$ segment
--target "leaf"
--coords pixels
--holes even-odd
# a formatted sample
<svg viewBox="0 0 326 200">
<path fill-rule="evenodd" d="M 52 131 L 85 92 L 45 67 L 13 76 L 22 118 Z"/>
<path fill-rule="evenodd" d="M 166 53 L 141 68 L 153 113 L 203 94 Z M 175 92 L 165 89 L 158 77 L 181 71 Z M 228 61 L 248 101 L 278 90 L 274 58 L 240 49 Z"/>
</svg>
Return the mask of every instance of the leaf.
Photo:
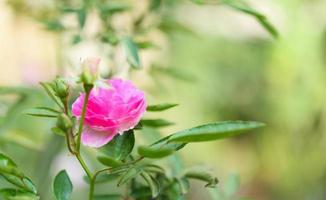
<svg viewBox="0 0 326 200">
<path fill-rule="evenodd" d="M 119 179 L 119 174 L 114 174 L 102 173 L 98 175 L 96 179 L 95 183 L 99 184 L 100 183 L 104 183 L 116 180 L 118 177 Z M 83 178 L 86 183 L 90 183 L 88 176 L 84 176 Z"/>
<path fill-rule="evenodd" d="M 256 19 L 272 36 L 276 38 L 278 37 L 278 32 L 275 27 L 271 24 L 265 16 L 252 8 L 244 2 L 239 0 L 224 0 L 223 3 L 229 6 L 234 9 L 235 9 L 244 13 L 252 16 L 256 18 Z"/>
<path fill-rule="evenodd" d="M 139 122 L 144 126 L 151 127 L 159 128 L 162 127 L 171 126 L 169 125 L 174 125 L 174 123 L 163 119 L 143 119 Z"/>
<path fill-rule="evenodd" d="M 151 190 L 152 196 L 152 198 L 156 198 L 158 195 L 160 190 L 160 186 L 158 182 L 149 174 L 145 172 L 141 172 L 141 176 L 142 176 L 149 186 Z"/>
<path fill-rule="evenodd" d="M 26 109 L 24 112 L 24 114 L 32 116 L 41 117 L 55 118 L 58 117 L 58 113 L 53 113 L 55 112 L 44 109 L 34 108 L 32 109 Z"/>
<path fill-rule="evenodd" d="M 160 158 L 165 157 L 172 154 L 174 151 L 174 149 L 170 148 L 163 147 L 159 148 L 144 146 L 139 146 L 138 149 L 138 154 L 144 157 L 151 158 Z"/>
<path fill-rule="evenodd" d="M 135 42 L 136 46 L 140 49 L 148 49 L 153 48 L 157 48 L 159 47 L 150 41 L 142 41 L 140 42 Z"/>
<path fill-rule="evenodd" d="M 120 180 L 119 180 L 117 185 L 120 186 L 124 184 L 130 180 L 136 177 L 141 171 L 139 168 L 133 167 L 131 168 L 129 168 L 126 172 L 126 173 L 121 176 Z"/>
<path fill-rule="evenodd" d="M 44 89 L 50 98 L 62 109 L 63 109 L 63 105 L 59 98 L 56 96 L 50 84 L 51 83 L 44 83 L 42 82 L 40 83 L 41 85 Z"/>
<path fill-rule="evenodd" d="M 146 172 L 158 174 L 165 174 L 165 170 L 161 167 L 157 165 L 153 164 L 147 164 L 143 166 L 143 167 Z"/>
<path fill-rule="evenodd" d="M 35 185 L 34 184 L 29 178 L 26 177 L 22 179 L 23 182 L 25 186 L 28 190 L 29 191 L 35 194 L 37 194 L 37 190 Z"/>
<path fill-rule="evenodd" d="M 181 194 L 185 194 L 188 193 L 190 186 L 189 181 L 184 177 L 180 178 L 177 178 L 176 180 L 180 188 Z"/>
<path fill-rule="evenodd" d="M 109 1 L 111 2 L 106 4 L 100 3 L 98 6 L 99 10 L 100 10 L 102 15 L 106 16 L 111 15 L 118 12 L 123 12 L 129 10 L 131 7 L 131 5 L 127 3 L 123 2 L 115 1 L 116 2 Z"/>
<path fill-rule="evenodd" d="M 147 111 L 155 112 L 159 111 L 163 111 L 174 107 L 178 106 L 178 104 L 168 103 L 164 103 L 162 104 L 150 105 L 147 107 Z"/>
<path fill-rule="evenodd" d="M 51 131 L 56 134 L 60 136 L 65 136 L 66 135 L 64 131 L 57 127 L 53 127 L 52 129 L 51 127 Z"/>
<path fill-rule="evenodd" d="M 45 29 L 51 31 L 60 32 L 66 29 L 65 28 L 64 26 L 59 20 L 55 19 L 45 19 L 40 21 L 45 27 Z"/>
<path fill-rule="evenodd" d="M 151 11 L 155 11 L 159 9 L 162 4 L 162 0 L 151 0 L 150 5 L 149 7 Z"/>
<path fill-rule="evenodd" d="M 207 187 L 215 187 L 218 182 L 218 179 L 207 172 L 202 170 L 190 170 L 184 173 L 184 177 L 190 178 L 191 179 L 195 179 L 207 182 L 208 183 L 204 186 Z"/>
<path fill-rule="evenodd" d="M 238 190 L 240 186 L 240 179 L 239 175 L 233 174 L 229 176 L 224 186 L 224 192 L 227 197 L 230 197 L 234 195 Z"/>
<path fill-rule="evenodd" d="M 238 135 L 250 130 L 262 127 L 266 125 L 260 122 L 248 121 L 225 121 L 223 122 L 219 122 L 207 124 L 188 129 L 180 131 L 171 135 L 168 139 L 169 142 L 199 142 L 215 140 L 221 139 Z"/>
<path fill-rule="evenodd" d="M 71 194 L 73 189 L 73 186 L 69 177 L 66 171 L 65 170 L 61 170 L 56 176 L 54 180 L 53 186 L 53 190 L 56 198 L 58 200 L 69 200 Z"/>
<path fill-rule="evenodd" d="M 77 13 L 78 21 L 80 28 L 83 28 L 85 24 L 87 17 L 87 12 L 86 8 L 83 8 L 79 10 L 78 11 Z"/>
<path fill-rule="evenodd" d="M 49 112 L 56 113 L 60 113 L 60 111 L 47 107 L 43 107 L 39 106 L 41 107 L 35 107 L 35 109 L 48 111 Z"/>
<path fill-rule="evenodd" d="M 122 46 L 126 54 L 128 63 L 133 67 L 133 68 L 138 69 L 142 67 L 140 62 L 140 58 L 139 58 L 137 46 L 130 37 L 126 37 L 121 40 L 121 42 Z"/>
<path fill-rule="evenodd" d="M 98 155 L 97 160 L 104 165 L 111 167 L 115 167 L 119 166 L 123 164 L 122 162 L 111 157 L 105 156 L 99 156 Z"/>
<path fill-rule="evenodd" d="M 39 200 L 39 197 L 33 193 L 27 192 L 20 190 L 8 188 L 6 189 L 1 189 L 0 191 L 0 195 L 2 200 Z"/>
<path fill-rule="evenodd" d="M 104 195 L 94 195 L 93 200 L 121 200 L 122 198 L 123 197 L 119 194 L 106 194 Z"/>
<path fill-rule="evenodd" d="M 120 135 L 118 135 L 113 138 L 114 139 L 104 146 L 100 148 L 100 151 L 109 156 L 117 160 L 122 160 L 126 158 L 132 151 L 134 146 L 135 140 L 133 130 L 129 130 Z"/>
</svg>

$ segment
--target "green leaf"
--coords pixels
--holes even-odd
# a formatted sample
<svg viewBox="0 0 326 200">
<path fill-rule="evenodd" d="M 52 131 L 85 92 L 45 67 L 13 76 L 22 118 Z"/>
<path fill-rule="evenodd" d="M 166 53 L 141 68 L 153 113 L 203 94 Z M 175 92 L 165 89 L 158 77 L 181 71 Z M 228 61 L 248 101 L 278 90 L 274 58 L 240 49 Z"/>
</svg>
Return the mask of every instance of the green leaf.
<svg viewBox="0 0 326 200">
<path fill-rule="evenodd" d="M 174 107 L 177 106 L 178 106 L 178 104 L 168 103 L 164 103 L 162 104 L 150 105 L 147 107 L 147 111 L 155 112 L 159 111 L 163 111 Z"/>
<path fill-rule="evenodd" d="M 180 188 L 181 194 L 185 194 L 188 193 L 190 187 L 189 180 L 188 182 L 187 178 L 183 177 L 181 178 L 177 178 L 176 180 Z"/>
<path fill-rule="evenodd" d="M 165 157 L 171 155 L 174 151 L 174 149 L 173 148 L 161 147 L 160 148 L 144 146 L 139 146 L 138 149 L 138 154 L 144 157 L 151 158 L 160 158 Z"/>
<path fill-rule="evenodd" d="M 236 10 L 240 11 L 244 13 L 252 16 L 256 18 L 256 19 L 272 36 L 276 38 L 278 37 L 278 33 L 276 29 L 268 20 L 265 16 L 252 8 L 243 1 L 239 0 L 224 0 L 223 3 Z"/>
<path fill-rule="evenodd" d="M 123 197 L 119 194 L 106 194 L 104 195 L 94 195 L 93 200 L 121 200 L 122 198 Z"/>
<path fill-rule="evenodd" d="M 151 11 L 155 11 L 159 9 L 162 4 L 162 0 L 151 0 L 150 5 L 149 7 Z"/>
<path fill-rule="evenodd" d="M 115 167 L 119 166 L 123 164 L 122 162 L 111 157 L 105 156 L 99 156 L 98 155 L 97 160 L 104 165 L 111 167 Z"/>
<path fill-rule="evenodd" d="M 224 186 L 224 192 L 227 197 L 231 197 L 232 196 L 239 190 L 240 184 L 240 179 L 239 175 L 233 174 L 229 176 Z"/>
<path fill-rule="evenodd" d="M 126 54 L 128 63 L 133 67 L 133 68 L 138 69 L 142 67 L 141 65 L 140 58 L 139 58 L 137 46 L 130 37 L 126 37 L 121 40 L 121 42 L 122 46 Z"/>
<path fill-rule="evenodd" d="M 199 142 L 215 140 L 221 139 L 238 135 L 250 130 L 258 128 L 265 126 L 266 125 L 260 122 L 248 121 L 226 121 L 222 122 L 219 122 L 207 124 L 188 129 L 177 132 L 170 136 L 168 139 L 169 142 Z"/>
<path fill-rule="evenodd" d="M 73 186 L 69 177 L 66 171 L 65 170 L 61 170 L 56 176 L 54 180 L 53 186 L 53 190 L 56 198 L 58 200 L 69 200 L 73 189 Z"/>
<path fill-rule="evenodd" d="M 100 149 L 100 151 L 109 156 L 117 160 L 122 160 L 126 158 L 132 151 L 134 146 L 135 140 L 133 130 L 129 130 L 120 135 L 118 135 L 114 137 L 112 141 L 111 141 Z"/>
<path fill-rule="evenodd" d="M 100 173 L 97 177 L 95 183 L 99 184 L 100 183 L 104 183 L 116 180 L 118 177 L 119 179 L 119 174 L 112 174 L 104 173 Z M 90 183 L 88 176 L 85 175 L 83 178 L 86 183 Z"/>
<path fill-rule="evenodd" d="M 139 168 L 133 167 L 131 168 L 130 168 L 126 171 L 127 172 L 123 174 L 118 182 L 118 184 L 116 185 L 120 186 L 124 184 L 137 176 L 141 171 Z"/>
<path fill-rule="evenodd" d="M 51 83 L 44 83 L 42 82 L 40 83 L 43 88 L 51 99 L 62 109 L 64 109 L 63 105 L 59 98 L 55 95 L 55 93 L 52 88 L 50 84 Z"/>
<path fill-rule="evenodd" d="M 129 10 L 131 7 L 131 5 L 125 2 L 113 1 L 109 1 L 111 2 L 106 4 L 100 3 L 98 6 L 98 7 L 101 12 L 101 14 L 105 16 L 105 17 L 113 14 L 119 12 L 123 12 Z"/>
<path fill-rule="evenodd" d="M 157 128 L 164 127 L 172 125 L 174 125 L 174 123 L 163 119 L 143 119 L 139 122 L 144 126 Z"/>
<path fill-rule="evenodd" d="M 51 127 L 51 131 L 56 134 L 60 136 L 65 136 L 66 135 L 64 131 L 57 127 L 53 127 L 52 129 Z"/>
<path fill-rule="evenodd" d="M 190 178 L 191 179 L 195 179 L 207 182 L 208 183 L 204 186 L 206 187 L 215 187 L 218 182 L 218 179 L 207 172 L 202 170 L 188 170 L 188 171 L 184 173 L 184 177 Z"/>
<path fill-rule="evenodd" d="M 39 200 L 39 197 L 33 193 L 27 192 L 20 190 L 8 188 L 9 189 L 1 189 L 0 192 L 0 196 L 2 200 Z"/>
<path fill-rule="evenodd" d="M 34 108 L 32 109 L 26 109 L 24 112 L 24 114 L 32 116 L 41 117 L 56 118 L 58 115 L 58 113 L 48 110 L 44 109 Z"/>
<path fill-rule="evenodd" d="M 78 21 L 80 28 L 83 28 L 85 24 L 87 17 L 87 12 L 86 8 L 83 8 L 79 10 L 78 11 L 77 13 Z"/>
<path fill-rule="evenodd" d="M 140 42 L 135 42 L 135 43 L 139 49 L 148 49 L 153 48 L 157 48 L 159 47 L 150 41 L 142 41 Z"/>
<path fill-rule="evenodd" d="M 156 198 L 158 195 L 160 191 L 160 186 L 156 179 L 155 179 L 149 174 L 145 172 L 141 172 L 141 176 L 142 176 L 149 186 L 151 190 L 152 196 L 152 198 Z"/>
<path fill-rule="evenodd" d="M 28 190 L 29 191 L 35 194 L 37 194 L 37 190 L 35 185 L 34 184 L 29 178 L 26 177 L 22 179 L 22 180 L 24 184 L 24 185 Z"/>
<path fill-rule="evenodd" d="M 143 167 L 146 172 L 158 174 L 165 174 L 165 170 L 161 167 L 157 165 L 153 164 L 147 164 L 143 166 Z"/>
<path fill-rule="evenodd" d="M 39 107 L 35 107 L 35 109 L 42 110 L 54 113 L 60 113 L 60 111 L 47 107 L 43 107 L 41 106 Z"/>
<path fill-rule="evenodd" d="M 45 19 L 40 21 L 45 27 L 45 29 L 51 31 L 60 32 L 66 29 L 65 28 L 64 26 L 59 20 L 55 19 Z"/>
</svg>

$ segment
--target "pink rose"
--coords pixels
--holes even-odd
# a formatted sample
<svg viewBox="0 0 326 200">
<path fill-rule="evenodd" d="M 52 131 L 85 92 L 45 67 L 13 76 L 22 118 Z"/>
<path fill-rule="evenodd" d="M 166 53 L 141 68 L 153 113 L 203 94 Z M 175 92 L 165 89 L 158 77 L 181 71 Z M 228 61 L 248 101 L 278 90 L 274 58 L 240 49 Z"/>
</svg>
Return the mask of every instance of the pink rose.
<svg viewBox="0 0 326 200">
<path fill-rule="evenodd" d="M 118 134 L 133 128 L 137 125 L 146 110 L 146 101 L 143 92 L 138 89 L 129 81 L 118 79 L 112 79 L 107 82 L 112 86 L 109 88 L 95 88 L 91 91 L 86 111 L 85 120 L 81 139 L 84 145 L 95 147 L 100 147 L 106 144 L 113 139 L 114 136 Z M 81 114 L 85 94 L 83 92 L 72 105 L 72 111 L 73 115 L 79 118 Z"/>
</svg>

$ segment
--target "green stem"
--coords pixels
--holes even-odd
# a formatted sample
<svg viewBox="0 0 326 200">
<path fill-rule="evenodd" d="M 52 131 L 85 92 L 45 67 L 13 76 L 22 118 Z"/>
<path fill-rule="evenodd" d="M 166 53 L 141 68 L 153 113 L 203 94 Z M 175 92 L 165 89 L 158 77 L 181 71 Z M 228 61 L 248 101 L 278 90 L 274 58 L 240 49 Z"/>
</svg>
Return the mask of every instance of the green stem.
<svg viewBox="0 0 326 200">
<path fill-rule="evenodd" d="M 93 178 L 92 174 L 88 168 L 86 164 L 81 156 L 79 152 L 76 154 L 75 153 L 76 157 L 84 170 L 90 180 L 94 179 Z"/>
<path fill-rule="evenodd" d="M 90 91 L 86 91 L 83 104 L 81 116 L 79 123 L 79 126 L 77 134 L 77 144 L 76 142 L 77 148 L 77 152 L 81 152 L 80 151 L 81 135 L 83 128 L 84 121 L 86 112 L 88 99 L 90 94 Z"/>
</svg>

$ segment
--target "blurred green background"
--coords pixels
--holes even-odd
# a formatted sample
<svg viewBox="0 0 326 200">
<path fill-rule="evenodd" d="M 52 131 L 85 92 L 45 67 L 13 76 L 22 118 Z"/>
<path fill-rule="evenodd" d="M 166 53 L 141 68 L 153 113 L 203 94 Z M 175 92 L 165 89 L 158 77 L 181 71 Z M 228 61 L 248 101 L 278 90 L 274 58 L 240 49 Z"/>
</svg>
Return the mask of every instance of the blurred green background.
<svg viewBox="0 0 326 200">
<path fill-rule="evenodd" d="M 163 129 L 163 135 L 180 129 L 218 120 L 254 120 L 266 122 L 267 126 L 254 133 L 231 139 L 215 142 L 188 145 L 180 154 L 185 166 L 207 164 L 219 178 L 221 188 L 230 174 L 238 174 L 241 178 L 241 185 L 237 195 L 260 200 L 289 199 L 322 200 L 326 198 L 326 55 L 326 0 L 285 0 L 267 1 L 251 1 L 254 5 L 267 15 L 281 33 L 278 39 L 271 38 L 258 23 L 250 17 L 226 8 L 212 5 L 200 6 L 183 2 L 167 12 L 189 28 L 185 30 L 173 30 L 164 36 L 168 44 L 160 58 L 170 66 L 169 71 L 148 70 L 146 75 L 132 72 L 131 78 L 146 91 L 150 103 L 173 102 L 181 104 L 173 110 L 156 115 L 176 122 L 175 126 Z M 23 110 L 30 107 L 47 104 L 48 100 L 34 83 L 55 76 L 54 59 L 57 46 L 55 36 L 45 32 L 29 19 L 13 15 L 5 3 L 0 3 L 0 21 L 3 25 L 0 31 L 0 56 L 1 64 L 0 85 L 5 86 L 17 86 L 17 92 L 8 92 L 5 87 L 1 88 L 0 117 L 0 148 L 14 159 L 23 170 L 27 171 L 40 187 L 46 187 L 50 178 L 45 175 L 50 168 L 52 177 L 60 168 L 67 168 L 73 180 L 83 186 L 80 176 L 82 171 L 73 158 L 64 150 L 58 150 L 64 143 L 50 134 L 51 122 L 22 115 Z M 208 199 L 212 198 L 201 184 L 193 182 L 187 199 Z M 74 192 L 75 199 L 80 199 L 86 190 Z M 51 157 L 53 151 L 53 163 L 48 162 Z M 30 82 L 31 73 L 36 77 Z M 28 70 L 30 75 L 23 75 Z"/>
</svg>

